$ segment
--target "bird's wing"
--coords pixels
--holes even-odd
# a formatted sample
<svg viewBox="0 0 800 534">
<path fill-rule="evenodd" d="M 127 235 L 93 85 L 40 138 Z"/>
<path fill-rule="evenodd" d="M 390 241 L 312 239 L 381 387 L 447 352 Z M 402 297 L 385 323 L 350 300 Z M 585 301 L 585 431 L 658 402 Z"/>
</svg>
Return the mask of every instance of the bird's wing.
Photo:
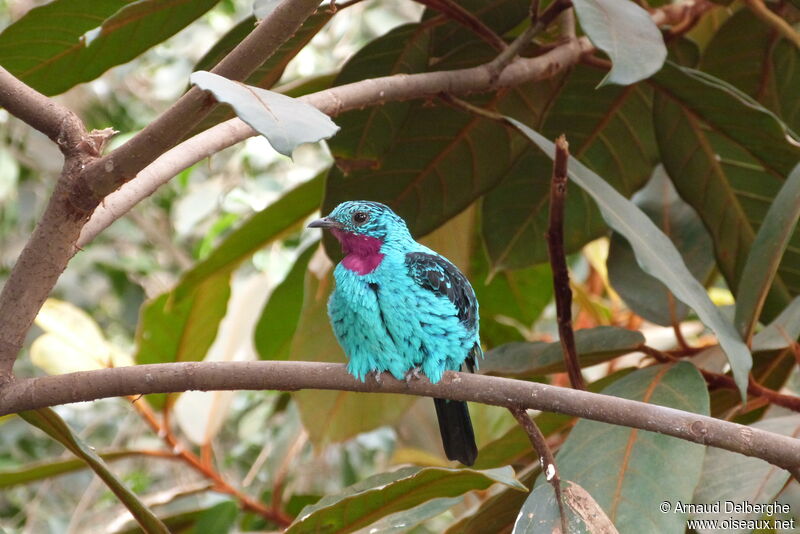
<svg viewBox="0 0 800 534">
<path fill-rule="evenodd" d="M 405 262 L 410 277 L 423 288 L 428 290 L 439 296 L 445 297 L 454 305 L 459 319 L 464 326 L 471 330 L 477 329 L 478 311 L 477 301 L 472 287 L 464 275 L 451 263 L 439 255 L 422 252 L 412 252 L 405 255 Z"/>
</svg>

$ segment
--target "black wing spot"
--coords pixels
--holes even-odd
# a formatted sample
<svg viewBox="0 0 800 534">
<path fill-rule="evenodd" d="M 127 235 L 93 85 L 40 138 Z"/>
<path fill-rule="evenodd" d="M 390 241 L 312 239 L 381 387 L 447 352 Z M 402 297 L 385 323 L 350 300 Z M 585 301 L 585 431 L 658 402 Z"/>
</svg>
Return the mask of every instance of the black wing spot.
<svg viewBox="0 0 800 534">
<path fill-rule="evenodd" d="M 380 286 L 376 283 L 372 282 L 367 285 L 373 292 L 375 295 L 378 307 L 380 321 L 389 337 L 396 347 L 397 343 L 385 320 L 384 314 L 380 304 L 379 292 Z"/>
<path fill-rule="evenodd" d="M 437 295 L 444 296 L 453 303 L 456 308 L 459 320 L 465 325 L 471 328 L 477 328 L 477 301 L 473 290 L 468 280 L 454 265 L 444 258 L 433 254 L 418 252 L 406 253 L 405 263 L 412 278 L 423 287 Z"/>
</svg>

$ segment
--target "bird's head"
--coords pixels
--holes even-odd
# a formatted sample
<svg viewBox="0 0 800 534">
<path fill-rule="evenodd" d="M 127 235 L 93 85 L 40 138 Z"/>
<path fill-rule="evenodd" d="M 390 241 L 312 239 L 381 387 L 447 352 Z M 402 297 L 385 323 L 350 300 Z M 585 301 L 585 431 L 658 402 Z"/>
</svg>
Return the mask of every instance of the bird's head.
<svg viewBox="0 0 800 534">
<path fill-rule="evenodd" d="M 327 216 L 312 222 L 307 226 L 311 228 L 318 228 L 329 229 L 344 247 L 349 242 L 359 241 L 365 238 L 379 239 L 381 243 L 411 239 L 410 234 L 404 221 L 387 206 L 380 203 L 369 201 L 348 201 L 340 204 Z"/>
</svg>

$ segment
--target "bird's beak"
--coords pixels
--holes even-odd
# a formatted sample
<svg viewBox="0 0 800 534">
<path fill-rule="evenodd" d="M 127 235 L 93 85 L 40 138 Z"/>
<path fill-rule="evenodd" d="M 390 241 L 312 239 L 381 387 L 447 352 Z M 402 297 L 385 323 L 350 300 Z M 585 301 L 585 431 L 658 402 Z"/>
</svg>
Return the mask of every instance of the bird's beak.
<svg viewBox="0 0 800 534">
<path fill-rule="evenodd" d="M 308 224 L 308 228 L 320 228 L 327 229 L 333 228 L 342 229 L 342 224 L 335 220 L 328 217 L 325 217 L 320 219 L 315 220 Z"/>
</svg>

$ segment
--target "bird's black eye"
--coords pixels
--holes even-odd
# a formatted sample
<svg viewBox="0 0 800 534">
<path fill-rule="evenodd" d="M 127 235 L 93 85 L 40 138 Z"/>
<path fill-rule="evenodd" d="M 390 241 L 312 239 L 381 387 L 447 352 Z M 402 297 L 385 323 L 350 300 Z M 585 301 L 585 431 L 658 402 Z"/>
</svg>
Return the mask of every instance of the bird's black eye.
<svg viewBox="0 0 800 534">
<path fill-rule="evenodd" d="M 365 212 L 360 211 L 353 213 L 352 219 L 355 224 L 360 225 L 364 223 L 369 219 L 369 215 Z"/>
</svg>

